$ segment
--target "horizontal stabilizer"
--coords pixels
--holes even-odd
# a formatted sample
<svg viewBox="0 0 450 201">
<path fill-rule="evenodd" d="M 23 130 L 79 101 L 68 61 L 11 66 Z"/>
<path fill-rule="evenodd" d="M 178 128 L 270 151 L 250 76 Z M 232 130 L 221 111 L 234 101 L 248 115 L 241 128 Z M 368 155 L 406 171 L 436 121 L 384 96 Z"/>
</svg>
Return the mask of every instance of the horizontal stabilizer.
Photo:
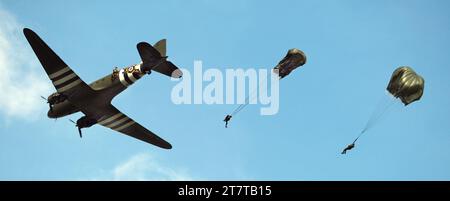
<svg viewBox="0 0 450 201">
<path fill-rule="evenodd" d="M 161 73 L 170 77 L 179 78 L 182 76 L 182 71 L 171 62 L 166 60 L 167 58 L 166 56 L 162 56 L 160 52 L 161 51 L 164 55 L 165 53 L 165 40 L 163 39 L 157 43 L 158 47 L 160 47 L 160 51 L 159 51 L 155 48 L 149 44 L 145 42 L 142 42 L 137 45 L 137 48 L 143 63 L 144 68 Z"/>
<path fill-rule="evenodd" d="M 152 66 L 156 65 L 162 58 L 162 57 L 158 50 L 157 50 L 149 44 L 145 42 L 141 42 L 137 44 L 137 48 L 141 58 L 142 62 L 145 64 Z"/>
<path fill-rule="evenodd" d="M 166 75 L 170 77 L 177 78 L 181 78 L 182 76 L 182 71 L 176 66 L 171 62 L 170 61 L 166 61 L 156 66 L 151 70 L 153 70 L 162 74 Z"/>
</svg>

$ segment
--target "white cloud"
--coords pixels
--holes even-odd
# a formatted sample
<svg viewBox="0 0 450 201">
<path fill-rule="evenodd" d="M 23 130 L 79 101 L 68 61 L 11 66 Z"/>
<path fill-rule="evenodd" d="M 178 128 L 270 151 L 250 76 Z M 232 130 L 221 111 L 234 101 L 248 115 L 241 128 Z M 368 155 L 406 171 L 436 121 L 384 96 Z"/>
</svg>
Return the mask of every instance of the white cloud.
<svg viewBox="0 0 450 201">
<path fill-rule="evenodd" d="M 36 112 L 40 112 L 46 108 L 46 103 L 39 97 L 42 95 L 48 95 L 52 88 L 47 78 L 46 78 L 43 70 L 39 70 L 40 66 L 36 57 L 27 43 L 22 31 L 23 26 L 16 21 L 15 17 L 5 10 L 0 7 L 0 94 L 0 113 L 4 115 L 8 118 L 13 117 L 29 120 Z"/>
<path fill-rule="evenodd" d="M 141 153 L 133 156 L 124 162 L 118 165 L 112 170 L 108 174 L 107 178 L 102 178 L 99 180 L 136 180 L 140 181 L 143 180 L 166 181 L 182 181 L 193 180 L 193 178 L 186 173 L 186 170 L 180 169 L 176 169 L 170 168 L 162 164 L 158 161 L 151 155 L 147 153 Z"/>
</svg>

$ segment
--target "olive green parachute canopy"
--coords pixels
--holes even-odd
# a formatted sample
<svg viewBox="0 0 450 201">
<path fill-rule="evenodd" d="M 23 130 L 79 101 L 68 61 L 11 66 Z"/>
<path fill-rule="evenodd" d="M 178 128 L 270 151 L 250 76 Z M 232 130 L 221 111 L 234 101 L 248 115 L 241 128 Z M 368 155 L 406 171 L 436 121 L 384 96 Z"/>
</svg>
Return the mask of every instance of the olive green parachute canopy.
<svg viewBox="0 0 450 201">
<path fill-rule="evenodd" d="M 280 61 L 276 67 L 274 67 L 274 72 L 276 73 L 282 78 L 290 74 L 292 71 L 300 66 L 304 65 L 306 62 L 306 56 L 303 51 L 302 51 L 298 49 L 294 48 L 289 50 L 286 56 Z"/>
<path fill-rule="evenodd" d="M 398 68 L 394 71 L 392 75 L 389 83 L 386 89 L 394 96 L 401 99 L 405 106 L 413 102 L 418 100 L 422 97 L 424 89 L 424 79 L 419 75 L 411 68 L 407 66 L 403 66 Z"/>
</svg>

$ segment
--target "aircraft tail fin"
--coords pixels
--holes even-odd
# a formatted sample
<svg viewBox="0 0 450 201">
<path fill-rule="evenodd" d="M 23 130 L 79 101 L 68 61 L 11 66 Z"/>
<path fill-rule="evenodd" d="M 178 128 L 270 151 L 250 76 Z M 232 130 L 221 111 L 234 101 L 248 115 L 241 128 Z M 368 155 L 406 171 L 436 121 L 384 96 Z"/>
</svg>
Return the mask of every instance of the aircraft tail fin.
<svg viewBox="0 0 450 201">
<path fill-rule="evenodd" d="M 161 39 L 161 40 L 156 43 L 155 43 L 153 47 L 160 53 L 162 57 L 166 57 L 166 39 Z"/>
</svg>

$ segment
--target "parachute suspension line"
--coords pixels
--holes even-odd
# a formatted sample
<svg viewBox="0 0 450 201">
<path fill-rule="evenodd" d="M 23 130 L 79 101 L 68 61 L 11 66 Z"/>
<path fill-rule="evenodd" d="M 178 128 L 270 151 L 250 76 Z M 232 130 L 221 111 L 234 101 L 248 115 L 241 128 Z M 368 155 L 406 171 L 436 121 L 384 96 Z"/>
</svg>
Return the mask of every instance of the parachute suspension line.
<svg viewBox="0 0 450 201">
<path fill-rule="evenodd" d="M 354 141 L 355 142 L 368 130 L 377 122 L 381 119 L 387 115 L 383 115 L 386 113 L 393 107 L 390 106 L 394 105 L 395 100 L 393 100 L 383 109 L 381 113 L 380 113 L 376 116 L 370 119 L 369 120 L 366 125 L 364 129 L 362 130 L 358 136 Z"/>
<path fill-rule="evenodd" d="M 231 116 L 234 116 L 238 113 L 247 105 L 248 105 L 250 97 L 250 95 L 248 95 L 245 100 L 245 102 L 239 105 L 231 114 Z M 253 94 L 256 92 L 253 92 L 252 95 L 253 97 Z"/>
<path fill-rule="evenodd" d="M 245 102 L 239 105 L 231 114 L 231 116 L 235 116 L 236 115 L 248 105 L 249 105 L 249 103 L 253 101 L 257 96 L 258 89 L 260 89 L 266 85 L 267 83 L 266 81 L 267 77 L 264 77 L 264 78 L 260 80 L 260 84 L 262 80 L 262 82 L 261 86 L 254 88 L 250 94 L 246 97 Z"/>
<path fill-rule="evenodd" d="M 385 114 L 389 112 L 393 105 L 394 105 L 395 101 L 393 101 L 395 100 L 391 101 L 387 107 L 373 120 L 367 129 L 374 125 L 375 123 L 379 121 L 386 116 Z"/>
<path fill-rule="evenodd" d="M 392 104 L 393 102 L 391 103 L 386 105 L 382 105 L 382 107 L 377 109 L 380 111 L 374 113 L 369 119 L 366 124 L 362 132 L 363 133 L 372 127 L 388 110 Z"/>
<path fill-rule="evenodd" d="M 240 111 L 251 102 L 249 101 L 254 99 L 253 98 L 257 92 L 258 88 L 254 89 L 253 89 L 251 93 L 246 97 L 245 102 L 239 105 L 231 114 L 231 116 L 233 116 L 240 112 Z"/>
<path fill-rule="evenodd" d="M 390 111 L 396 100 L 395 98 L 392 98 L 390 94 L 387 94 L 387 96 L 383 96 L 380 100 L 378 104 L 372 113 L 364 128 L 362 129 L 360 133 L 354 141 L 353 143 L 354 143 L 368 130 L 377 122 L 385 116 L 384 114 Z"/>
<path fill-rule="evenodd" d="M 389 106 L 392 101 L 388 101 L 390 100 L 385 97 L 387 96 L 382 96 L 380 100 L 372 112 L 362 131 L 363 132 L 365 132 L 385 111 Z"/>
</svg>

